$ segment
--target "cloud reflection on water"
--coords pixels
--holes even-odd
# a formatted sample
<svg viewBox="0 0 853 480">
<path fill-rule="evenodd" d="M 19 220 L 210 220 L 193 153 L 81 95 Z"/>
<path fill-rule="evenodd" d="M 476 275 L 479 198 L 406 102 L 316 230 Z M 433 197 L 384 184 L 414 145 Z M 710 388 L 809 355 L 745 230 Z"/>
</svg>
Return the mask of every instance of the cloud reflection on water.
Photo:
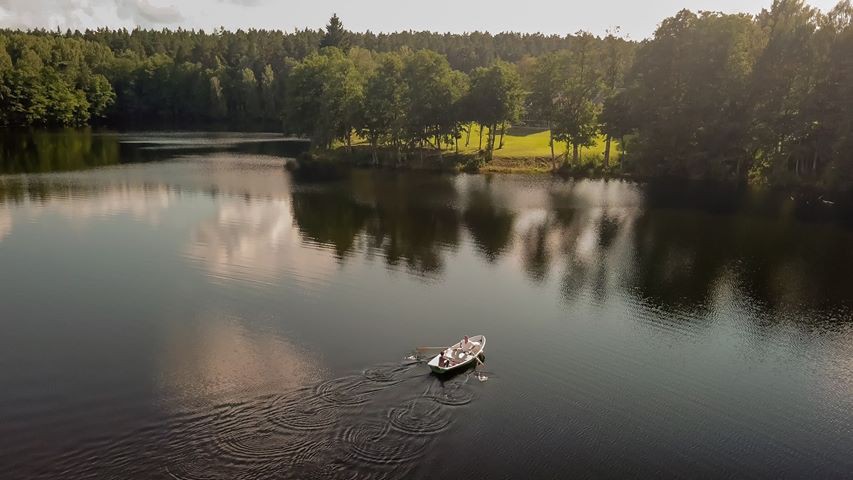
<svg viewBox="0 0 853 480">
<path fill-rule="evenodd" d="M 579 295 L 592 295 L 601 302 L 613 294 L 633 296 L 667 308 L 709 305 L 718 279 L 726 275 L 738 279 L 736 291 L 769 308 L 803 307 L 850 298 L 840 289 L 844 282 L 834 280 L 852 262 L 844 241 L 851 235 L 832 226 L 815 227 L 734 209 L 722 215 L 693 205 L 681 206 L 682 195 L 658 192 L 654 187 L 619 181 L 562 181 L 545 177 L 458 176 L 356 171 L 340 182 L 293 185 L 278 159 L 268 156 L 225 153 L 186 157 L 151 168 L 144 165 L 103 169 L 90 172 L 6 179 L 0 185 L 0 193 L 6 205 L 0 212 L 0 240 L 10 235 L 13 229 L 11 209 L 18 205 L 31 219 L 51 212 L 78 222 L 114 216 L 127 216 L 155 226 L 182 196 L 212 196 L 213 215 L 192 218 L 184 256 L 202 267 L 214 282 L 238 280 L 273 285 L 286 277 L 310 291 L 326 283 L 353 257 L 381 258 L 390 270 L 404 269 L 417 278 L 440 279 L 461 246 L 472 249 L 489 265 L 509 261 L 519 265 L 533 284 L 544 286 L 556 280 L 566 302 Z"/>
<path fill-rule="evenodd" d="M 77 223 L 90 220 L 94 218 L 126 215 L 138 221 L 142 221 L 152 225 L 157 225 L 160 221 L 161 214 L 169 208 L 176 193 L 164 186 L 141 187 L 129 185 L 119 185 L 91 194 L 78 195 L 72 192 L 68 197 L 52 197 L 32 211 L 37 214 L 55 213 L 65 217 Z"/>
<path fill-rule="evenodd" d="M 2 242 L 4 238 L 10 234 L 12 230 L 13 224 L 11 213 L 8 208 L 0 205 L 0 242 Z"/>
<path fill-rule="evenodd" d="M 300 235 L 293 226 L 291 205 L 288 199 L 245 199 L 237 197 L 224 197 L 217 200 L 217 208 L 214 217 L 202 221 L 194 230 L 191 242 L 185 254 L 188 258 L 203 265 L 212 279 L 217 281 L 240 280 L 273 285 L 285 275 L 297 278 L 303 286 L 310 287 L 322 283 L 333 274 L 336 267 L 335 259 L 322 250 L 303 248 Z"/>
<path fill-rule="evenodd" d="M 193 404 L 215 402 L 237 398 L 249 398 L 266 394 L 287 391 L 317 381 L 321 376 L 320 364 L 314 356 L 300 349 L 281 336 L 252 331 L 243 325 L 244 321 L 239 317 L 206 311 L 193 321 L 175 323 L 169 335 L 164 336 L 167 342 L 163 355 L 158 356 L 160 384 L 172 393 L 182 407 Z"/>
</svg>

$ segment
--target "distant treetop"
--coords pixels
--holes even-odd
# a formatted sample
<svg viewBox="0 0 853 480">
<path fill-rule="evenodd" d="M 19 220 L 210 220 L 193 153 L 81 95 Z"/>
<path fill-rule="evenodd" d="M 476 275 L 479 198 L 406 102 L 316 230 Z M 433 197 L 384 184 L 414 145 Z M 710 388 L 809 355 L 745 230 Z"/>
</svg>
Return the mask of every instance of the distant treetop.
<svg viewBox="0 0 853 480">
<path fill-rule="evenodd" d="M 325 33 L 320 42 L 320 48 L 327 47 L 336 47 L 346 51 L 350 46 L 350 41 L 348 32 L 345 30 L 343 24 L 337 15 L 333 14 L 328 23 Z"/>
</svg>

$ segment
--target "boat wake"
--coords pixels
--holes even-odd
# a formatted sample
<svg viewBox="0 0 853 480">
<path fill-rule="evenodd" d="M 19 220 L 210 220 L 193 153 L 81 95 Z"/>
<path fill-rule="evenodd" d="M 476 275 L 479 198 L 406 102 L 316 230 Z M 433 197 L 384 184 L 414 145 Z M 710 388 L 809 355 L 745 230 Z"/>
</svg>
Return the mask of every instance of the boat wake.
<svg viewBox="0 0 853 480">
<path fill-rule="evenodd" d="M 475 400 L 477 382 L 469 382 L 471 372 L 443 380 L 427 373 L 421 362 L 405 362 L 398 364 L 379 365 L 365 369 L 360 374 L 327 380 L 280 395 L 268 395 L 245 402 L 224 404 L 202 413 L 189 413 L 174 417 L 162 425 L 153 425 L 101 446 L 99 451 L 70 451 L 61 467 L 63 478 L 90 477 L 161 477 L 185 480 L 284 478 L 404 478 L 412 474 L 437 437 L 452 428 L 460 409 Z M 161 472 L 133 471 L 136 465 L 151 465 L 155 463 L 163 464 Z"/>
</svg>

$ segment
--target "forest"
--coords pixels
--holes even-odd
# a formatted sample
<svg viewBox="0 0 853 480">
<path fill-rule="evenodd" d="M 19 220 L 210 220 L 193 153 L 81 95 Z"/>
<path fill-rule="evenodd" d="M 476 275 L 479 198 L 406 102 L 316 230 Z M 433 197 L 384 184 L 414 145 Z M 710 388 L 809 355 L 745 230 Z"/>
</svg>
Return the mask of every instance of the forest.
<svg viewBox="0 0 853 480">
<path fill-rule="evenodd" d="M 373 153 L 452 152 L 476 136 L 479 161 L 488 162 L 502 146 L 507 128 L 526 126 L 547 130 L 548 159 L 554 168 L 585 169 L 644 178 L 667 177 L 721 180 L 763 185 L 811 185 L 836 189 L 853 187 L 853 8 L 848 0 L 823 13 L 801 0 L 776 0 L 757 15 L 683 11 L 661 21 L 653 37 L 639 42 L 622 39 L 617 30 L 603 37 L 580 31 L 571 35 L 403 32 L 382 34 L 347 31 L 335 15 L 323 30 L 276 31 L 98 30 L 56 32 L 0 30 L 0 127 L 169 125 L 173 127 L 223 124 L 235 128 L 265 128 L 310 138 L 316 148 L 369 148 Z M 596 159 L 579 154 L 594 144 L 605 145 Z M 610 156 L 618 148 L 619 162 Z"/>
</svg>

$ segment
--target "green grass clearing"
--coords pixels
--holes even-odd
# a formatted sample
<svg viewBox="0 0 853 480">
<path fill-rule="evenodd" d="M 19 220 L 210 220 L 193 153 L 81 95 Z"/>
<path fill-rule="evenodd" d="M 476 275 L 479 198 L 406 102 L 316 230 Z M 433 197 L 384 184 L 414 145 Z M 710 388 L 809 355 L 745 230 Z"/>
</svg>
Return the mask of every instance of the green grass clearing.
<svg viewBox="0 0 853 480">
<path fill-rule="evenodd" d="M 497 148 L 501 137 L 498 133 L 494 154 L 494 159 L 517 159 L 550 158 L 551 154 L 549 143 L 549 133 L 547 129 L 527 127 L 513 127 L 507 129 L 504 139 L 504 148 Z M 604 154 L 604 137 L 600 136 L 595 146 L 581 149 L 581 163 L 590 163 L 601 164 Z M 471 132 L 470 140 L 465 148 L 466 136 L 463 132 L 463 136 L 460 140 L 460 151 L 464 153 L 475 153 L 479 147 L 479 127 L 475 125 Z M 615 139 L 611 144 L 611 162 L 618 162 L 619 153 Z M 565 143 L 555 143 L 555 155 L 565 155 L 567 148 Z M 483 144 L 488 129 L 484 129 Z"/>
<path fill-rule="evenodd" d="M 492 161 L 482 167 L 483 171 L 508 173 L 533 172 L 546 172 L 551 170 L 551 153 L 549 145 L 549 131 L 543 128 L 529 127 L 511 127 L 506 130 L 503 148 L 497 148 L 500 141 L 499 133 Z M 605 136 L 600 136 L 594 146 L 580 149 L 581 164 L 599 166 L 603 163 Z M 474 124 L 469 137 L 464 131 L 459 142 L 460 154 L 474 154 L 478 152 L 480 137 L 479 126 Z M 571 148 L 564 143 L 555 143 L 555 153 L 560 161 L 565 161 L 567 148 L 569 151 L 568 157 L 571 161 Z M 620 154 L 617 140 L 611 142 L 611 165 L 618 165 Z M 366 146 L 366 141 L 354 135 L 353 145 Z M 451 145 L 443 145 L 443 150 L 451 152 L 456 149 Z M 484 145 L 486 140 L 487 129 L 483 129 Z M 337 142 L 336 147 L 340 148 L 344 145 Z"/>
</svg>

